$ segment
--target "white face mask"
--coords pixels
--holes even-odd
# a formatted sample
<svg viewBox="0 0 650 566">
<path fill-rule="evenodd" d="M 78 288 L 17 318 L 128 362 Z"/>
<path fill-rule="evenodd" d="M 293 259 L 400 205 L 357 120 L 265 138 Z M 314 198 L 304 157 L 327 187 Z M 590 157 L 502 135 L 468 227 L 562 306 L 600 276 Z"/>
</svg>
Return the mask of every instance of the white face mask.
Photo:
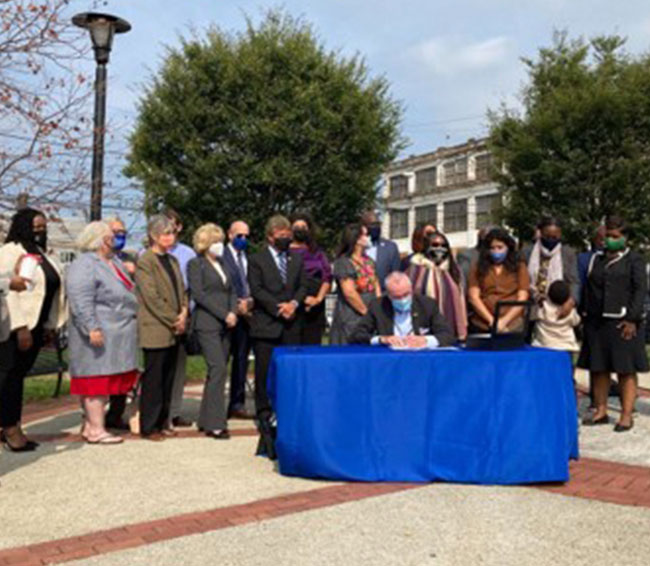
<svg viewBox="0 0 650 566">
<path fill-rule="evenodd" d="M 220 242 L 212 244 L 207 251 L 212 255 L 218 258 L 222 257 L 224 250 L 224 244 L 221 242 Z"/>
</svg>

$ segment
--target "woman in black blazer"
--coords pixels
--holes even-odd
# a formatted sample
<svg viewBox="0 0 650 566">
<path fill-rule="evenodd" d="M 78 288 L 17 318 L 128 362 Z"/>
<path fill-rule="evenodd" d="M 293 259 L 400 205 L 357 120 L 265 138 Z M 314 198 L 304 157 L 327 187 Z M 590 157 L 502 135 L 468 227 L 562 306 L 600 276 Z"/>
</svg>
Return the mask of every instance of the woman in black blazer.
<svg viewBox="0 0 650 566">
<path fill-rule="evenodd" d="M 584 291 L 582 310 L 585 316 L 584 339 L 578 366 L 590 370 L 596 407 L 595 412 L 582 422 L 586 425 L 608 424 L 607 404 L 610 380 L 610 374 L 614 372 L 618 374 L 622 400 L 622 413 L 614 429 L 617 433 L 630 430 L 633 425 L 632 415 L 637 393 L 637 372 L 649 371 L 644 341 L 644 301 L 647 290 L 645 262 L 640 255 L 630 250 L 625 235 L 626 231 L 623 220 L 618 217 L 610 216 L 606 222 L 605 251 L 596 253 L 590 262 L 587 281 Z"/>
<path fill-rule="evenodd" d="M 190 296 L 195 304 L 190 327 L 196 334 L 208 368 L 208 376 L 204 389 L 198 423 L 199 428 L 208 436 L 218 439 L 228 439 L 225 387 L 227 372 L 227 359 L 230 343 L 230 333 L 237 323 L 237 296 L 231 280 L 222 262 L 225 234 L 219 226 L 209 223 L 198 228 L 193 237 L 194 248 L 198 255 L 188 263 L 188 280 Z"/>
</svg>

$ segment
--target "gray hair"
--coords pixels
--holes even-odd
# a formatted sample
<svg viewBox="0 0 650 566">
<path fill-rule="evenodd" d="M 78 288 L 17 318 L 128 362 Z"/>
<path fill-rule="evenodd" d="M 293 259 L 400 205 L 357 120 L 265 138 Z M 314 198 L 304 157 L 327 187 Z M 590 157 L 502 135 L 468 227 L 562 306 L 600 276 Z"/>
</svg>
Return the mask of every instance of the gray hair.
<svg viewBox="0 0 650 566">
<path fill-rule="evenodd" d="M 159 214 L 151 217 L 148 222 L 147 227 L 147 233 L 149 236 L 154 238 L 166 233 L 173 233 L 175 229 L 174 222 L 165 215 Z"/>
<path fill-rule="evenodd" d="M 81 252 L 95 252 L 101 248 L 104 238 L 109 235 L 112 235 L 113 233 L 109 225 L 103 221 L 93 221 L 86 226 L 78 237 L 77 240 L 77 245 Z"/>
<path fill-rule="evenodd" d="M 385 279 L 385 288 L 403 283 L 408 283 L 409 287 L 413 287 L 410 279 L 404 272 L 394 271 L 388 275 Z"/>
</svg>

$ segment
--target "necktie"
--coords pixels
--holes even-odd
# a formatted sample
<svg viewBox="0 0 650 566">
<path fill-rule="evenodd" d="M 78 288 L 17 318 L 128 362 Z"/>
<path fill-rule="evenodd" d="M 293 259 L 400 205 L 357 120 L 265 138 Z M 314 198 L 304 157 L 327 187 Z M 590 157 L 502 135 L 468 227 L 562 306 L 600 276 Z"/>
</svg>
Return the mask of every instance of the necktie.
<svg viewBox="0 0 650 566">
<path fill-rule="evenodd" d="M 247 275 L 244 263 L 243 252 L 239 251 L 237 254 L 237 258 L 238 268 L 240 273 L 240 277 L 244 291 L 244 296 L 249 296 L 250 292 L 248 283 L 247 279 Z"/>
<path fill-rule="evenodd" d="M 286 285 L 287 279 L 287 256 L 286 252 L 281 252 L 279 255 L 279 268 L 282 280 Z"/>
</svg>

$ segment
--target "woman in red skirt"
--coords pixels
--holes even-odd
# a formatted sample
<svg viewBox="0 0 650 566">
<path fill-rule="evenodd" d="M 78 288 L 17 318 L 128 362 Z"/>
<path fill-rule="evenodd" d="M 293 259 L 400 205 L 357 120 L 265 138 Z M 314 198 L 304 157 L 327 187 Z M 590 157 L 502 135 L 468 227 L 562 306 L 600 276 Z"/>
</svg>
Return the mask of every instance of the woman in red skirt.
<svg viewBox="0 0 650 566">
<path fill-rule="evenodd" d="M 82 434 L 89 444 L 114 444 L 122 442 L 122 438 L 111 434 L 106 430 L 104 420 L 106 402 L 110 395 L 124 395 L 133 388 L 138 378 L 137 365 L 137 302 L 134 285 L 125 267 L 115 256 L 113 234 L 108 224 L 101 222 L 92 222 L 84 230 L 77 241 L 83 254 L 72 263 L 68 271 L 66 284 L 70 309 L 69 342 L 71 385 L 71 393 L 80 396 L 84 418 Z"/>
</svg>

